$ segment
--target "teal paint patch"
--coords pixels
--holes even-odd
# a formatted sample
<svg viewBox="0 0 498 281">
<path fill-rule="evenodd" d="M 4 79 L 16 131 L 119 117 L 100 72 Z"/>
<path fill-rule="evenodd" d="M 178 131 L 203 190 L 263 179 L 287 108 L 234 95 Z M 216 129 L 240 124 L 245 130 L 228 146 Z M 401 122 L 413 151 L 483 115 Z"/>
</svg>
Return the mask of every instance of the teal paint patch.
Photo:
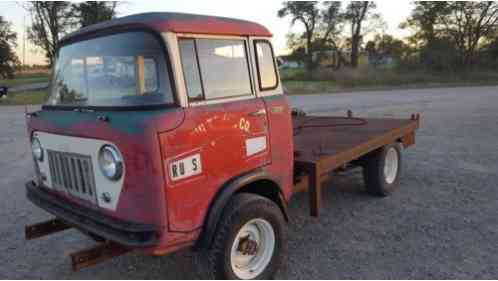
<svg viewBox="0 0 498 281">
<path fill-rule="evenodd" d="M 69 128 L 73 126 L 78 123 L 91 121 L 92 119 L 97 121 L 96 116 L 92 115 L 95 113 L 82 113 L 70 111 L 61 111 L 43 110 L 36 113 L 38 114 L 37 118 L 41 119 L 49 123 L 54 126 L 61 128 Z"/>
<path fill-rule="evenodd" d="M 141 133 L 146 129 L 145 124 L 151 120 L 163 114 L 177 110 L 177 108 L 171 108 L 173 109 L 134 111 L 120 111 L 92 112 L 83 112 L 54 110 L 45 110 L 38 112 L 38 118 L 45 121 L 58 128 L 65 129 L 73 127 L 80 123 L 101 122 L 98 118 L 101 116 L 105 116 L 109 118 L 109 124 L 115 129 L 128 134 L 136 134 Z"/>
<path fill-rule="evenodd" d="M 266 100 L 270 101 L 277 100 L 285 98 L 285 95 L 284 95 L 278 94 L 280 95 L 264 96 L 263 99 Z"/>
</svg>

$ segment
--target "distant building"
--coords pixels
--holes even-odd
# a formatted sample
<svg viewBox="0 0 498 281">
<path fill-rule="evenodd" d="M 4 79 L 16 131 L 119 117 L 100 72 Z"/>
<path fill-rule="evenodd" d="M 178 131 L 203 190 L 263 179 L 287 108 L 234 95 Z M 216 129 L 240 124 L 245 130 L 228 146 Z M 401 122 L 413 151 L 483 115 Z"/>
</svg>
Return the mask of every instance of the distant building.
<svg viewBox="0 0 498 281">
<path fill-rule="evenodd" d="M 293 69 L 302 68 L 304 67 L 304 63 L 290 56 L 278 56 L 277 59 L 278 67 L 281 69 Z"/>
<path fill-rule="evenodd" d="M 321 51 L 317 51 L 313 52 L 313 62 L 317 65 L 321 67 L 333 67 L 338 66 L 340 61 L 340 57 L 339 53 L 335 50 L 325 50 Z M 359 56 L 359 67 L 368 65 L 368 55 L 365 51 L 360 51 Z M 351 51 L 343 51 L 342 54 L 343 59 L 347 62 L 349 62 L 351 55 Z M 344 60 L 342 63 L 344 64 Z"/>
<path fill-rule="evenodd" d="M 387 55 L 375 55 L 372 54 L 368 55 L 368 64 L 369 66 L 377 68 L 377 67 L 390 68 L 394 67 L 398 64 L 398 60 L 395 58 L 391 56 Z"/>
<path fill-rule="evenodd" d="M 324 50 L 322 51 L 317 51 L 313 52 L 312 57 L 313 55 L 313 61 L 316 65 L 324 67 L 329 67 L 333 66 L 338 65 L 340 57 L 339 58 L 339 53 L 335 50 Z M 349 54 L 344 54 L 342 55 L 346 56 Z"/>
</svg>

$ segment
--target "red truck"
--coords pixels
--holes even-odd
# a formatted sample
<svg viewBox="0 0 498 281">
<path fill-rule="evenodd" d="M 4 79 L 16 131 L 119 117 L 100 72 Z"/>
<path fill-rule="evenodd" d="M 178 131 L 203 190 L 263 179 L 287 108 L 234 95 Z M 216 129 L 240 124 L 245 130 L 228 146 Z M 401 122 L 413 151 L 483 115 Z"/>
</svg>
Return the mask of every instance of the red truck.
<svg viewBox="0 0 498 281">
<path fill-rule="evenodd" d="M 54 219 L 26 227 L 25 234 L 28 241 L 74 227 L 97 241 L 97 246 L 71 254 L 73 268 L 77 270 L 131 251 L 139 251 L 148 255 L 165 255 L 184 248 L 195 249 L 204 278 L 269 279 L 276 273 L 286 249 L 286 226 L 290 221 L 287 206 L 295 192 L 308 191 L 311 216 L 318 216 L 321 202 L 321 183 L 339 170 L 362 166 L 367 192 L 385 197 L 399 185 L 402 149 L 415 144 L 415 131 L 419 125 L 418 114 L 406 119 L 365 119 L 353 117 L 351 112 L 341 117 L 308 116 L 297 111 L 293 112 L 283 92 L 269 30 L 257 23 L 225 18 L 175 13 L 148 13 L 121 18 L 84 28 L 63 38 L 58 49 L 48 100 L 40 111 L 26 114 L 37 179 L 26 183 L 28 200 L 53 215 Z"/>
</svg>

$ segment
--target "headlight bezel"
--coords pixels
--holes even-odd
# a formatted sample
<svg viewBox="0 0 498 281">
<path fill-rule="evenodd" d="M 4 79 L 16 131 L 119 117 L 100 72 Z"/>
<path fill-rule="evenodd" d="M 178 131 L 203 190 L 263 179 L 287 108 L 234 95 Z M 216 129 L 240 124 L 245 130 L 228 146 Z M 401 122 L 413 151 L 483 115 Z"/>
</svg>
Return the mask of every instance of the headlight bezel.
<svg viewBox="0 0 498 281">
<path fill-rule="evenodd" d="M 36 161 L 42 162 L 44 158 L 44 151 L 40 141 L 36 136 L 33 136 L 31 140 L 31 146 L 32 154 Z"/>
<path fill-rule="evenodd" d="M 103 175 L 108 179 L 112 181 L 117 181 L 121 179 L 123 175 L 124 171 L 124 161 L 122 156 L 119 150 L 115 147 L 111 145 L 105 145 L 101 147 L 98 156 L 98 160 L 100 169 Z M 109 155 L 112 159 L 112 164 L 106 163 L 107 161 L 103 158 Z"/>
</svg>

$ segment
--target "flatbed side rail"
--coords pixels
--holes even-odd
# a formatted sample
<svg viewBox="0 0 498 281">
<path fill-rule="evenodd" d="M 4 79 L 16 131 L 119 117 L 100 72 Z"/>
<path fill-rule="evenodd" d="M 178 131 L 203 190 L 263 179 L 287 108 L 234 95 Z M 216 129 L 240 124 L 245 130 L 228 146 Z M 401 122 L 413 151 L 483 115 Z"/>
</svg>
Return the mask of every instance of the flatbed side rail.
<svg viewBox="0 0 498 281">
<path fill-rule="evenodd" d="M 322 183 L 331 178 L 331 172 L 380 148 L 391 143 L 400 142 L 406 147 L 410 146 L 415 144 L 415 131 L 419 128 L 420 118 L 420 114 L 413 114 L 410 119 L 412 121 L 406 125 L 389 131 L 384 134 L 377 135 L 372 137 L 368 140 L 350 149 L 338 152 L 334 154 L 320 156 L 317 161 L 309 162 L 296 160 L 294 163 L 296 170 L 300 170 L 304 173 L 299 182 L 294 185 L 294 192 L 299 192 L 307 190 L 309 194 L 310 215 L 314 217 L 319 217 L 319 213 L 322 202 Z"/>
</svg>

